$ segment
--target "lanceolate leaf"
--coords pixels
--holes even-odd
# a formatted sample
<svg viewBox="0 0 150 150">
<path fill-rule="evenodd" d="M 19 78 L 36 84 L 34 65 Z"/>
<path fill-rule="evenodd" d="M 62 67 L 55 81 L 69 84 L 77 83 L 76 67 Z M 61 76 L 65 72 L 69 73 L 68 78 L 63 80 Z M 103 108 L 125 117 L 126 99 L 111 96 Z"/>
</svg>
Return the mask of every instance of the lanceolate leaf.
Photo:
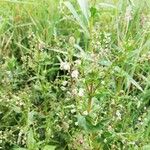
<svg viewBox="0 0 150 150">
<path fill-rule="evenodd" d="M 42 149 L 45 150 L 55 150 L 56 146 L 51 145 L 47 145 Z"/>
<path fill-rule="evenodd" d="M 99 7 L 105 8 L 109 8 L 116 9 L 117 7 L 115 5 L 107 3 L 99 3 Z"/>
<path fill-rule="evenodd" d="M 143 90 L 141 86 L 130 76 L 127 72 L 120 68 L 121 67 L 116 66 L 115 69 L 117 72 L 121 74 L 127 78 L 127 84 L 129 85 L 131 83 L 138 89 L 143 92 Z"/>
<path fill-rule="evenodd" d="M 29 150 L 34 150 L 32 149 L 36 150 L 36 141 L 35 141 L 32 129 L 30 129 L 28 133 L 27 140 L 27 145 Z"/>
<path fill-rule="evenodd" d="M 89 21 L 89 15 L 88 2 L 87 0 L 78 0 L 78 2 L 80 6 L 80 8 L 83 14 L 87 21 L 88 23 Z"/>
<path fill-rule="evenodd" d="M 13 150 L 28 150 L 25 148 L 13 148 Z"/>
<path fill-rule="evenodd" d="M 86 33 L 89 37 L 89 35 L 88 30 L 86 26 L 83 22 L 79 15 L 72 4 L 68 1 L 66 1 L 65 4 L 66 6 L 70 11 L 73 15 L 77 22 Z"/>
<path fill-rule="evenodd" d="M 142 150 L 149 150 L 150 148 L 150 144 L 144 146 L 143 145 Z"/>
</svg>

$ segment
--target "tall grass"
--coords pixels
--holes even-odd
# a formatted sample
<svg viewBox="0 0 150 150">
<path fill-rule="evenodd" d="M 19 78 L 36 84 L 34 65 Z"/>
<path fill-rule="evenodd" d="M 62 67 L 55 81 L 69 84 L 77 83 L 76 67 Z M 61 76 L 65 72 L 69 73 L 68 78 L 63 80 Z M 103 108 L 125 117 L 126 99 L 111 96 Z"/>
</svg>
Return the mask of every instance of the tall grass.
<svg viewBox="0 0 150 150">
<path fill-rule="evenodd" d="M 58 0 L 1 0 L 0 5 L 0 149 L 3 150 L 90 150 L 150 150 L 150 129 L 149 125 L 150 121 L 150 111 L 149 107 L 150 95 L 150 53 L 149 49 L 150 45 L 150 2 L 145 0 L 141 1 L 135 0 L 130 0 L 126 1 L 120 0 L 74 0 L 70 1 Z"/>
</svg>

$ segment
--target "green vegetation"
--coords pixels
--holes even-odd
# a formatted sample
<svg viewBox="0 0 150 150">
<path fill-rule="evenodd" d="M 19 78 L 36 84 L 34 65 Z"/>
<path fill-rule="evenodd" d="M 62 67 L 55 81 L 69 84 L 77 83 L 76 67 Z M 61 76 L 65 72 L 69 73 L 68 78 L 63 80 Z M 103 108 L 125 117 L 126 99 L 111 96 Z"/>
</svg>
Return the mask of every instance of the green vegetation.
<svg viewBox="0 0 150 150">
<path fill-rule="evenodd" d="M 0 150 L 150 150 L 150 50 L 150 0 L 65 0 L 0 0 Z"/>
</svg>

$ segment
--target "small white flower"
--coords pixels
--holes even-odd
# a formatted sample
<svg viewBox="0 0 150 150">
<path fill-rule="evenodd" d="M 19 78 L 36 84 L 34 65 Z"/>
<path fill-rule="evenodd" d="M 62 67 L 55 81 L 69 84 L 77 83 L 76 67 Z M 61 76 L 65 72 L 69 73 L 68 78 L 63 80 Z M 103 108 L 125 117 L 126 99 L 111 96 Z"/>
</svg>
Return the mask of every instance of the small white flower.
<svg viewBox="0 0 150 150">
<path fill-rule="evenodd" d="M 76 66 L 77 65 L 81 65 L 81 59 L 80 61 L 79 59 L 75 61 Z"/>
<path fill-rule="evenodd" d="M 74 70 L 73 72 L 72 70 L 71 76 L 72 78 L 76 78 L 77 79 L 79 75 L 79 74 L 78 70 Z"/>
<path fill-rule="evenodd" d="M 73 104 L 69 106 L 72 108 L 74 108 L 76 106 Z"/>
<path fill-rule="evenodd" d="M 84 89 L 80 88 L 78 94 L 78 96 L 83 97 L 84 95 Z"/>
<path fill-rule="evenodd" d="M 71 109 L 71 112 L 72 114 L 76 112 L 76 109 Z"/>
<path fill-rule="evenodd" d="M 85 110 L 83 113 L 84 116 L 87 116 L 88 114 L 87 110 L 86 112 Z"/>
<path fill-rule="evenodd" d="M 67 81 L 63 81 L 62 84 L 64 86 L 66 86 L 68 82 Z"/>
<path fill-rule="evenodd" d="M 23 106 L 25 104 L 22 102 L 20 102 L 20 106 Z"/>
<path fill-rule="evenodd" d="M 60 65 L 60 69 L 63 70 L 70 70 L 70 64 L 69 63 L 65 61 L 66 62 L 61 62 Z"/>
<path fill-rule="evenodd" d="M 66 87 L 62 86 L 60 87 L 62 91 L 65 91 L 66 89 Z"/>
<path fill-rule="evenodd" d="M 101 84 L 104 85 L 105 85 L 105 81 L 102 81 Z"/>
<path fill-rule="evenodd" d="M 143 125 L 145 123 L 141 122 L 140 121 L 140 125 Z"/>
<path fill-rule="evenodd" d="M 66 94 L 70 97 L 71 96 L 71 92 L 69 91 L 67 91 Z M 69 99 L 67 98 L 65 99 L 69 101 Z"/>
<path fill-rule="evenodd" d="M 116 114 L 119 120 L 121 120 L 121 114 L 119 110 L 118 111 L 117 109 Z"/>
<path fill-rule="evenodd" d="M 39 50 L 43 50 L 46 46 L 44 42 L 40 41 L 39 42 L 38 46 Z"/>
<path fill-rule="evenodd" d="M 138 109 L 141 105 L 141 102 L 139 100 L 137 103 L 137 107 Z"/>
<path fill-rule="evenodd" d="M 72 94 L 75 95 L 77 95 L 77 89 L 76 88 L 72 90 Z"/>
<path fill-rule="evenodd" d="M 108 126 L 108 131 L 111 131 L 109 132 L 113 131 L 113 129 L 111 125 Z"/>
<path fill-rule="evenodd" d="M 69 43 L 73 46 L 75 43 L 75 39 L 72 35 L 69 39 Z"/>
<path fill-rule="evenodd" d="M 143 119 L 140 117 L 137 119 L 140 121 Z"/>
<path fill-rule="evenodd" d="M 107 139 L 104 139 L 104 143 L 107 143 Z"/>
<path fill-rule="evenodd" d="M 75 126 L 78 126 L 78 122 L 75 122 Z"/>
</svg>

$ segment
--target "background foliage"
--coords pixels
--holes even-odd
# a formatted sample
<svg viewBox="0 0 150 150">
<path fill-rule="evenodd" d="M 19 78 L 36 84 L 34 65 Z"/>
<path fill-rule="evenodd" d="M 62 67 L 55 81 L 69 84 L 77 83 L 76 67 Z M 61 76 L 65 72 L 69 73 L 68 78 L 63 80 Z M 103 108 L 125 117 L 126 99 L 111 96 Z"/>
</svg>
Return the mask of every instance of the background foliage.
<svg viewBox="0 0 150 150">
<path fill-rule="evenodd" d="M 148 0 L 139 1 L 135 0 L 73 0 L 69 1 L 59 0 L 1 0 L 0 3 L 0 149 L 3 150 L 90 150 L 150 150 L 150 144 L 150 86 L 150 1 Z"/>
</svg>

